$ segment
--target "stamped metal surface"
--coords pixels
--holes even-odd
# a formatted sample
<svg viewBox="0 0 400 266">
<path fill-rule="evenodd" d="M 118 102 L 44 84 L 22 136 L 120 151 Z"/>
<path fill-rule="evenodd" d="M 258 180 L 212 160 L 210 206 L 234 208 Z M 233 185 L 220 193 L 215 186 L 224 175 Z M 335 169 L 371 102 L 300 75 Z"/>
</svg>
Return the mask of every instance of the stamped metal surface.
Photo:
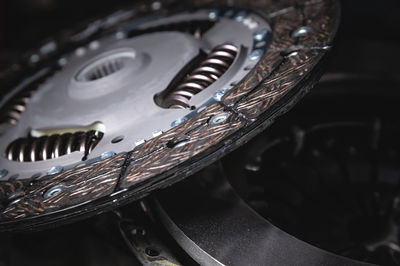
<svg viewBox="0 0 400 266">
<path fill-rule="evenodd" d="M 64 93 L 72 98 L 78 96 L 77 103 L 69 107 L 65 127 L 87 126 L 98 120 L 105 125 L 104 137 L 83 162 L 79 151 L 53 160 L 24 163 L 1 159 L 1 170 L 0 195 L 1 203 L 0 230 L 26 229 L 69 220 L 74 220 L 112 208 L 144 196 L 154 189 L 166 186 L 179 180 L 210 163 L 239 145 L 267 126 L 279 115 L 287 111 L 318 79 L 320 72 L 320 64 L 331 46 L 338 23 L 338 5 L 336 1 L 277 1 L 211 1 L 196 1 L 188 3 L 190 7 L 199 6 L 203 11 L 194 14 L 198 23 L 206 14 L 210 22 L 216 22 L 205 33 L 201 42 L 196 39 L 199 34 L 195 32 L 192 36 L 169 31 L 133 36 L 132 42 L 142 41 L 147 44 L 129 51 L 113 43 L 103 45 L 103 39 L 97 37 L 98 42 L 88 41 L 85 45 L 80 41 L 72 56 L 78 59 L 57 58 L 56 63 L 66 69 L 74 81 L 67 84 L 60 75 L 61 71 L 49 74 L 39 62 L 35 69 L 43 69 L 42 77 L 63 84 Z M 156 104 L 152 98 L 142 97 L 147 85 L 157 93 L 168 87 L 177 72 L 193 58 L 200 48 L 209 53 L 215 46 L 228 42 L 239 48 L 235 61 L 220 78 L 202 92 L 195 95 L 190 101 L 194 108 L 176 109 L 150 108 L 155 111 L 150 115 L 145 107 Z M 167 20 L 174 20 L 172 15 L 164 21 L 153 16 L 168 17 L 168 2 L 164 2 L 162 10 L 150 10 L 152 6 L 119 13 L 120 23 L 111 30 L 109 25 L 103 21 L 97 30 L 112 32 L 117 40 L 140 33 L 142 23 L 125 21 L 137 17 L 152 24 L 167 24 Z M 153 50 L 158 50 L 160 60 L 155 72 L 143 74 L 143 86 L 132 92 L 132 96 L 116 103 L 114 98 L 132 82 L 140 82 L 140 77 L 132 69 L 142 69 L 149 62 L 146 56 L 153 57 Z M 63 109 L 59 107 L 61 114 L 47 112 L 40 116 L 28 115 L 21 118 L 35 121 L 36 129 L 49 127 L 48 120 L 58 123 Z M 109 58 L 122 60 L 123 64 L 132 64 L 133 68 L 120 68 L 117 62 L 109 77 L 92 70 Z M 163 59 L 163 47 L 167 44 L 175 48 L 180 60 Z M 4 84 L 12 84 L 12 77 L 18 75 L 18 70 L 9 70 L 2 73 Z M 89 83 L 104 81 L 109 78 L 113 80 L 112 85 L 99 85 L 99 89 L 92 93 Z M 92 35 L 94 30 L 89 27 L 74 37 L 82 39 Z M 113 110 L 138 123 L 127 126 Z M 62 97 L 49 104 L 52 110 L 57 110 Z M 94 115 L 93 109 L 109 118 L 110 123 Z M 28 125 L 20 121 L 12 127 L 19 132 L 24 132 L 20 125 Z M 175 20 L 185 21 L 187 15 L 181 12 Z M 47 88 L 40 88 L 31 101 L 36 99 Z M 47 104 L 44 97 L 34 113 L 41 113 L 40 105 Z M 13 132 L 13 128 L 1 126 L 2 132 Z M 10 133 L 0 136 L 8 140 L 12 137 Z M 146 16 L 140 15 L 138 10 L 147 10 Z M 129 25 L 129 30 L 120 30 L 122 25 Z M 104 99 L 104 105 L 99 104 L 97 97 Z M 82 118 L 82 123 L 76 124 L 76 117 Z M 123 141 L 116 141 L 120 135 L 123 131 Z M 7 145 L 9 141 L 1 141 L 2 148 Z M 2 103 L 10 100 L 6 93 Z M 78 111 L 81 107 L 86 109 L 83 115 Z M 31 173 L 32 169 L 42 169 L 37 173 Z M 229 30 L 222 33 L 218 26 Z M 78 104 L 82 99 L 89 104 Z M 109 109 L 111 105 L 116 105 L 115 109 Z"/>
</svg>

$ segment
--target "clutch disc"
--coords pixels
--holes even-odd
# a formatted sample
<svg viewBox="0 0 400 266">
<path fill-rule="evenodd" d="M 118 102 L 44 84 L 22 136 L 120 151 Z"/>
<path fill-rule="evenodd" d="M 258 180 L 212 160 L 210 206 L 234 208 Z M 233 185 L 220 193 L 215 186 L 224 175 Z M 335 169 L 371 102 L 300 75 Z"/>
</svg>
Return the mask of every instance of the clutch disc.
<svg viewBox="0 0 400 266">
<path fill-rule="evenodd" d="M 24 230 L 74 220 L 105 211 L 145 196 L 151 191 L 174 183 L 216 160 L 267 127 L 278 116 L 285 112 L 312 87 L 321 74 L 320 67 L 322 60 L 330 48 L 338 23 L 338 4 L 334 1 L 219 1 L 211 4 L 206 1 L 180 2 L 169 1 L 138 4 L 131 9 L 121 10 L 89 24 L 84 28 L 47 42 L 36 51 L 0 74 L 2 82 L 0 129 L 0 230 Z"/>
</svg>

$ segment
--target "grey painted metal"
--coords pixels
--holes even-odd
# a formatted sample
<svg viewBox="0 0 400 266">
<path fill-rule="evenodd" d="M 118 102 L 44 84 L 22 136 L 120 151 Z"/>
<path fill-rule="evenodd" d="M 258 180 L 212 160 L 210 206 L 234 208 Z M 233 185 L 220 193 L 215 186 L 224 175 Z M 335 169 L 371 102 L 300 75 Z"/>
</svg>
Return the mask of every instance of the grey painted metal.
<svg viewBox="0 0 400 266">
<path fill-rule="evenodd" d="M 87 158 L 86 164 L 102 159 L 104 154 L 113 154 L 128 151 L 150 139 L 160 132 L 166 131 L 175 125 L 173 121 L 181 121 L 202 110 L 208 105 L 216 101 L 213 97 L 218 90 L 229 90 L 233 83 L 239 82 L 257 62 L 248 58 L 255 44 L 254 35 L 262 31 L 270 32 L 270 27 L 263 18 L 255 14 L 240 13 L 247 18 L 246 21 L 241 16 L 217 17 L 214 26 L 200 40 L 189 34 L 175 31 L 150 33 L 128 39 L 125 34 L 119 37 L 115 34 L 92 42 L 86 47 L 79 48 L 72 54 L 62 56 L 63 67 L 44 82 L 33 96 L 17 125 L 0 128 L 0 151 L 5 151 L 8 145 L 17 138 L 26 137 L 30 130 L 42 130 L 87 127 L 98 121 L 102 124 L 104 136 L 100 142 Z M 167 88 L 171 81 L 187 63 L 197 56 L 200 50 L 210 52 L 212 48 L 223 43 L 231 43 L 240 48 L 239 53 L 232 65 L 223 76 L 203 91 L 195 95 L 190 102 L 195 110 L 187 109 L 181 110 L 160 108 L 154 101 L 154 96 Z M 36 162 L 15 162 L 0 156 L 0 168 L 9 172 L 8 176 L 18 175 L 19 180 L 29 178 L 40 173 L 44 174 L 57 165 L 66 170 L 82 164 L 83 152 L 74 152 L 59 158 Z M 197 19 L 209 19 L 209 11 L 201 10 L 195 13 L 184 13 L 169 17 L 130 23 L 121 32 L 127 31 L 133 28 L 142 29 L 149 27 Z M 116 144 L 112 139 L 123 134 L 125 138 Z M 16 91 L 23 89 L 27 79 Z"/>
</svg>

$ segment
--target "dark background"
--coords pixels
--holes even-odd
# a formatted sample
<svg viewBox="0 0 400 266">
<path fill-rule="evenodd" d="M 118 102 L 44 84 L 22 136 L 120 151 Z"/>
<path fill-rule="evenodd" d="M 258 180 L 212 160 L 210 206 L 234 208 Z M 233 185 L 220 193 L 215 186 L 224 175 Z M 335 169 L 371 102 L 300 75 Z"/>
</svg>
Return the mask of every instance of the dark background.
<svg viewBox="0 0 400 266">
<path fill-rule="evenodd" d="M 328 75 L 323 76 L 322 81 L 326 82 L 335 78 L 340 74 L 360 77 L 364 77 L 375 92 L 382 87 L 382 95 L 394 90 L 399 90 L 400 72 L 400 0 L 344 0 L 342 4 L 342 19 L 336 43 L 327 70 Z M 133 260 L 117 233 L 109 229 L 109 216 L 105 215 L 54 230 L 34 234 L 0 235 L 0 265 L 132 265 Z M 64 0 L 0 0 L 0 69 L 14 61 L 27 50 L 38 46 L 47 38 L 60 32 L 60 30 L 78 26 L 99 16 L 110 13 L 114 9 L 120 6 L 128 5 L 134 1 L 124 0 L 103 1 L 95 0 L 68 1 Z M 364 86 L 354 86 L 351 92 L 355 99 L 351 110 L 354 114 L 361 105 L 354 96 L 361 95 L 366 91 Z M 314 90 L 299 106 L 300 109 L 321 88 L 317 86 Z M 388 114 L 393 106 L 378 105 L 371 105 L 371 109 L 387 109 Z M 383 83 L 390 80 L 390 84 Z"/>
</svg>

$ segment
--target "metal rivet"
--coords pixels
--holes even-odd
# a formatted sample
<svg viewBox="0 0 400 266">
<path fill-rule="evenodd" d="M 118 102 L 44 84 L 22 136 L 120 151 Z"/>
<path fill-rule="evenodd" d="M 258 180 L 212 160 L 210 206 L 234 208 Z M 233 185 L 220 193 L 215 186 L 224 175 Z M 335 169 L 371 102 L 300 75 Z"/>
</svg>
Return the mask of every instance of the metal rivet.
<svg viewBox="0 0 400 266">
<path fill-rule="evenodd" d="M 86 166 L 86 164 L 85 163 L 81 163 L 77 165 L 76 164 L 75 168 L 81 168 Z"/>
<path fill-rule="evenodd" d="M 208 14 L 209 18 L 213 20 L 217 18 L 218 16 L 218 12 L 215 10 L 211 10 Z"/>
<path fill-rule="evenodd" d="M 79 57 L 84 56 L 86 52 L 86 49 L 82 47 L 78 48 L 75 52 L 75 54 Z"/>
<path fill-rule="evenodd" d="M 105 152 L 100 155 L 100 159 L 103 160 L 113 157 L 115 154 L 115 152 L 109 151 L 110 152 Z"/>
<path fill-rule="evenodd" d="M 186 121 L 187 121 L 187 118 L 183 117 L 184 118 L 179 118 L 173 122 L 171 123 L 171 127 L 175 127 L 181 124 Z"/>
<path fill-rule="evenodd" d="M 64 190 L 64 186 L 55 186 L 53 187 L 46 191 L 46 192 L 43 197 L 46 199 L 48 199 L 54 197 L 58 195 Z"/>
<path fill-rule="evenodd" d="M 210 125 L 217 125 L 225 122 L 230 116 L 230 114 L 228 113 L 223 113 L 216 115 L 211 118 L 209 122 Z"/>
<path fill-rule="evenodd" d="M 287 56 L 287 57 L 291 57 L 296 56 L 300 53 L 297 51 L 294 51 L 290 52 Z"/>
<path fill-rule="evenodd" d="M 255 60 L 261 59 L 260 58 L 263 54 L 264 53 L 263 50 L 259 49 L 255 49 L 257 50 L 254 50 L 250 53 L 249 58 L 249 59 L 254 61 Z"/>
<path fill-rule="evenodd" d="M 16 204 L 22 200 L 23 198 L 24 197 L 21 197 L 17 198 L 13 200 L 9 203 L 9 206 L 15 205 Z"/>
<path fill-rule="evenodd" d="M 119 39 L 123 39 L 127 36 L 126 35 L 124 32 L 120 31 L 118 31 L 115 35 L 116 39 L 121 40 Z"/>
<path fill-rule="evenodd" d="M 63 167 L 59 166 L 55 166 L 51 168 L 47 173 L 49 175 L 54 175 L 62 172 L 63 171 Z"/>
<path fill-rule="evenodd" d="M 58 60 L 58 65 L 61 66 L 65 66 L 68 62 L 67 58 L 63 57 Z"/>
<path fill-rule="evenodd" d="M 179 148 L 184 146 L 188 144 L 189 142 L 189 140 L 184 140 L 179 142 L 173 147 L 175 148 Z"/>
<path fill-rule="evenodd" d="M 266 29 L 263 29 L 259 30 L 253 34 L 253 36 L 254 40 L 259 42 L 264 40 L 268 32 L 268 30 Z"/>
<path fill-rule="evenodd" d="M 239 21 L 239 22 L 243 20 L 247 15 L 247 12 L 243 11 L 238 12 L 235 16 L 234 19 L 234 20 Z"/>
<path fill-rule="evenodd" d="M 259 48 L 260 49 L 266 47 L 266 42 L 264 41 L 260 41 L 262 42 L 257 42 L 255 46 L 255 48 Z"/>
<path fill-rule="evenodd" d="M 311 27 L 306 26 L 302 26 L 304 27 L 301 27 L 296 30 L 292 33 L 292 37 L 295 38 L 302 37 L 306 35 L 307 35 L 307 34 L 311 29 Z"/>
<path fill-rule="evenodd" d="M 252 30 L 258 27 L 258 25 L 259 25 L 257 21 L 254 20 L 250 17 L 248 17 L 243 20 L 243 24 L 247 26 L 250 30 Z"/>
<path fill-rule="evenodd" d="M 145 139 L 139 139 L 135 141 L 135 145 L 138 146 L 139 146 L 145 143 Z"/>
<path fill-rule="evenodd" d="M 47 43 L 41 47 L 40 48 L 39 50 L 41 54 L 45 55 L 53 52 L 56 51 L 57 47 L 57 44 L 53 41 L 51 41 Z"/>
<path fill-rule="evenodd" d="M 200 107 L 197 111 L 197 113 L 201 113 L 203 111 L 208 107 L 205 106 Z"/>
<path fill-rule="evenodd" d="M 99 48 L 100 46 L 100 45 L 99 41 L 94 41 L 89 44 L 89 47 L 91 50 L 95 50 Z"/>
<path fill-rule="evenodd" d="M 226 89 L 223 89 L 219 90 L 214 94 L 213 99 L 217 101 L 221 101 L 224 95 L 225 95 L 228 90 Z"/>
<path fill-rule="evenodd" d="M 8 171 L 5 169 L 1 169 L 0 172 L 0 178 L 3 178 L 7 176 L 8 175 Z"/>
<path fill-rule="evenodd" d="M 184 146 L 190 142 L 190 138 L 186 135 L 178 135 L 173 139 L 169 141 L 168 142 L 166 145 L 168 148 L 179 148 Z"/>
<path fill-rule="evenodd" d="M 163 134 L 163 131 L 162 130 L 158 130 L 152 133 L 153 137 L 157 137 Z"/>
<path fill-rule="evenodd" d="M 35 54 L 34 54 L 32 55 L 31 55 L 29 59 L 31 63 L 35 63 L 39 62 L 40 58 L 39 55 Z"/>
<path fill-rule="evenodd" d="M 160 2 L 156 1 L 151 4 L 151 8 L 154 10 L 158 10 L 161 9 L 162 5 Z"/>
</svg>

